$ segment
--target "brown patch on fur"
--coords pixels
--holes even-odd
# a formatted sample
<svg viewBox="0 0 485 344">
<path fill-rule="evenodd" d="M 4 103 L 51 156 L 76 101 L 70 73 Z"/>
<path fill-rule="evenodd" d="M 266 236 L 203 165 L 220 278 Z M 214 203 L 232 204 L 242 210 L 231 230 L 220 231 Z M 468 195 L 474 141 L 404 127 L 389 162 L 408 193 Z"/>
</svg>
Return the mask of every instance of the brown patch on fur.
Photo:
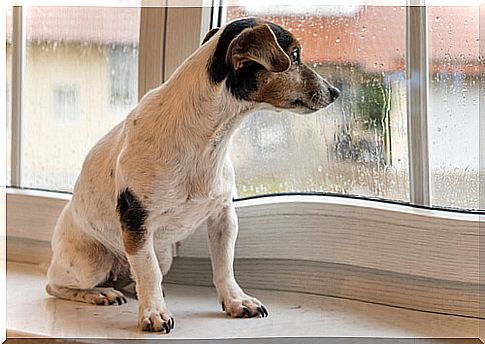
<svg viewBox="0 0 485 344">
<path fill-rule="evenodd" d="M 246 61 L 253 61 L 262 65 L 270 72 L 282 72 L 290 68 L 291 62 L 288 56 L 278 43 L 274 33 L 267 24 L 244 30 L 240 35 L 233 40 L 229 46 L 226 58 L 232 65 L 235 70 L 241 69 Z"/>
<path fill-rule="evenodd" d="M 301 107 L 304 103 L 309 109 L 313 108 L 316 109 L 321 108 L 331 102 L 330 98 L 323 90 L 322 83 L 326 82 L 304 64 L 293 64 L 289 70 L 283 73 L 262 73 L 259 77 L 258 84 L 259 82 L 258 91 L 251 95 L 252 100 L 259 102 L 263 102 L 268 103 L 278 108 L 291 109 Z"/>
<path fill-rule="evenodd" d="M 122 234 L 124 246 L 126 253 L 133 255 L 137 253 L 143 246 L 146 240 L 145 235 L 141 235 L 140 233 L 132 232 L 123 228 Z"/>
</svg>

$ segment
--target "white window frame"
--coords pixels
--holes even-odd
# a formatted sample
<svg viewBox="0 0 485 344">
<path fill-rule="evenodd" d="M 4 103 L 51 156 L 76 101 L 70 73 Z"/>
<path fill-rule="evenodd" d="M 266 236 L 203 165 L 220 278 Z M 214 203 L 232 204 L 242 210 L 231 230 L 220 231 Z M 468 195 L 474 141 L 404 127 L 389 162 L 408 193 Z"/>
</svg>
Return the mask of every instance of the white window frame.
<svg viewBox="0 0 485 344">
<path fill-rule="evenodd" d="M 236 253 L 236 265 L 243 261 L 247 274 L 239 275 L 249 286 L 305 291 L 430 311 L 479 317 L 478 295 L 479 277 L 479 240 L 485 235 L 480 229 L 480 214 L 431 209 L 360 199 L 324 196 L 280 196 L 237 201 L 236 208 L 239 216 L 240 230 Z M 13 12 L 12 101 L 12 147 L 11 188 L 7 189 L 7 221 L 8 259 L 29 262 L 39 262 L 48 260 L 50 240 L 57 217 L 71 195 L 63 193 L 20 189 L 21 147 L 22 81 L 25 49 L 24 20 L 21 7 L 15 7 Z M 163 82 L 186 57 L 199 46 L 203 37 L 220 12 L 209 7 L 171 7 L 172 0 L 167 0 L 167 7 L 142 7 L 141 12 L 139 51 L 139 96 Z M 408 88 L 408 124 L 411 204 L 429 206 L 429 169 L 427 165 L 426 92 L 427 65 L 426 38 L 426 11 L 424 7 L 414 7 L 407 10 L 407 48 L 416 52 L 407 58 L 407 67 L 421 72 L 410 75 Z M 183 242 L 177 251 L 176 266 L 172 279 L 179 283 L 207 284 L 210 275 L 205 230 L 203 225 L 193 236 Z M 283 274 L 310 274 L 314 283 L 283 279 Z M 258 271 L 266 271 L 267 279 L 252 280 L 247 276 L 258 275 Z M 284 267 L 276 271 L 272 268 L 277 263 L 285 262 Z M 202 0 L 195 0 L 190 5 L 208 5 Z M 380 288 L 386 289 L 385 293 L 375 293 Z M 210 3 L 217 8 L 220 3 Z M 379 277 L 386 282 L 379 284 Z"/>
<path fill-rule="evenodd" d="M 428 119 L 428 92 L 429 66 L 428 43 L 427 11 L 423 0 L 415 0 L 410 2 L 413 6 L 407 6 L 406 11 L 406 51 L 407 95 L 408 149 L 409 173 L 410 203 L 425 206 L 430 206 L 430 176 L 429 165 L 428 132 L 427 117 Z"/>
<path fill-rule="evenodd" d="M 12 63 L 11 102 L 12 106 L 11 125 L 11 172 L 10 179 L 12 187 L 20 187 L 21 165 L 21 125 L 22 103 L 23 82 L 25 59 L 25 46 L 26 42 L 24 30 L 25 26 L 25 17 L 21 6 L 13 6 L 12 19 L 13 24 L 12 31 Z"/>
</svg>

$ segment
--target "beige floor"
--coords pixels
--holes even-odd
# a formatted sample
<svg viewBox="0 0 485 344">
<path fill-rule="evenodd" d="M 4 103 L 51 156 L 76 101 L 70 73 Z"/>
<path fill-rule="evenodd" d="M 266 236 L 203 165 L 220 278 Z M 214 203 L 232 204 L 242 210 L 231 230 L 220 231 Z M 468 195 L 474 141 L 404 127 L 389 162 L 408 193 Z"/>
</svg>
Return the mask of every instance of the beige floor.
<svg viewBox="0 0 485 344">
<path fill-rule="evenodd" d="M 144 333 L 138 331 L 136 327 L 136 300 L 130 299 L 124 306 L 95 306 L 51 298 L 44 292 L 45 276 L 39 267 L 9 262 L 7 276 L 7 326 L 10 337 L 15 334 L 66 337 L 134 338 L 142 337 L 197 338 L 258 337 L 276 336 L 373 337 L 478 337 L 478 319 L 473 319 L 420 312 L 334 298 L 293 293 L 261 290 L 249 290 L 249 292 L 264 301 L 270 312 L 269 318 L 235 319 L 228 318 L 221 312 L 213 288 L 173 285 L 166 285 L 167 302 L 176 320 L 176 328 L 169 335 Z"/>
</svg>

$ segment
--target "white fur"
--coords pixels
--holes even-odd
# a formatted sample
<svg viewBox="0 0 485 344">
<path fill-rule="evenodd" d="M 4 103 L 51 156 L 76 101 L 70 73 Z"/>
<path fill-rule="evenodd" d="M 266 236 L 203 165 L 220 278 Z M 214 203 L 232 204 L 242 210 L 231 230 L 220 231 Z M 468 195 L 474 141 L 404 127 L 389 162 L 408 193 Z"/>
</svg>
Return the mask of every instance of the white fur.
<svg viewBox="0 0 485 344">
<path fill-rule="evenodd" d="M 162 296 L 161 284 L 163 276 L 169 269 L 172 259 L 171 245 L 185 238 L 204 221 L 208 220 L 210 245 L 215 284 L 220 302 L 224 304 L 227 313 L 233 316 L 245 315 L 245 307 L 253 315 L 257 314 L 260 302 L 244 293 L 235 281 L 233 269 L 234 245 L 237 234 L 237 220 L 233 205 L 234 171 L 227 157 L 227 148 L 232 135 L 245 115 L 256 108 L 257 104 L 235 100 L 224 87 L 224 83 L 214 86 L 208 80 L 206 65 L 217 44 L 217 38 L 213 38 L 201 47 L 181 65 L 167 82 L 146 94 L 135 109 L 126 118 L 95 145 L 86 158 L 80 175 L 74 188 L 72 200 L 67 204 L 57 223 L 53 238 L 53 258 L 49 269 L 47 290 L 52 296 L 102 304 L 113 303 L 117 296 L 104 297 L 99 285 L 109 279 L 120 280 L 127 277 L 131 271 L 136 283 L 139 302 L 139 326 L 146 330 L 170 332 L 166 326 L 170 323 L 171 315 Z M 130 188 L 147 210 L 148 216 L 145 222 L 146 240 L 142 248 L 134 254 L 125 254 L 121 227 L 116 207 L 117 197 L 126 186 Z"/>
</svg>

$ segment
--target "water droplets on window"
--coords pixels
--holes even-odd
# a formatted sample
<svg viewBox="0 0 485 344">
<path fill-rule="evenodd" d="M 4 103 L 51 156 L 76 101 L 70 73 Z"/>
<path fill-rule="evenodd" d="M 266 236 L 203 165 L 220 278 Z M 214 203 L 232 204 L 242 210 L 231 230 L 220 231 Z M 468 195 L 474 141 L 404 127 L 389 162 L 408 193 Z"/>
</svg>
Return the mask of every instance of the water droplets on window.
<svg viewBox="0 0 485 344">
<path fill-rule="evenodd" d="M 283 26 L 299 39 L 303 47 L 303 60 L 342 91 L 341 96 L 331 107 L 309 116 L 300 116 L 289 113 L 260 112 L 250 116 L 243 125 L 234 140 L 231 155 L 235 165 L 238 193 L 239 197 L 281 192 L 326 192 L 385 198 L 405 201 L 409 200 L 405 92 L 405 8 L 395 9 L 391 7 L 359 6 L 350 10 L 344 6 L 312 6 L 295 13 L 284 8 L 274 9 L 247 7 L 246 2 L 226 8 L 228 20 L 256 13 Z"/>
<path fill-rule="evenodd" d="M 125 118 L 137 101 L 137 86 L 138 38 L 140 9 L 136 7 L 27 7 L 25 11 L 26 19 L 26 59 L 24 85 L 24 109 L 22 125 L 22 186 L 67 191 L 72 189 L 85 157 L 93 145 L 113 127 Z"/>
</svg>

